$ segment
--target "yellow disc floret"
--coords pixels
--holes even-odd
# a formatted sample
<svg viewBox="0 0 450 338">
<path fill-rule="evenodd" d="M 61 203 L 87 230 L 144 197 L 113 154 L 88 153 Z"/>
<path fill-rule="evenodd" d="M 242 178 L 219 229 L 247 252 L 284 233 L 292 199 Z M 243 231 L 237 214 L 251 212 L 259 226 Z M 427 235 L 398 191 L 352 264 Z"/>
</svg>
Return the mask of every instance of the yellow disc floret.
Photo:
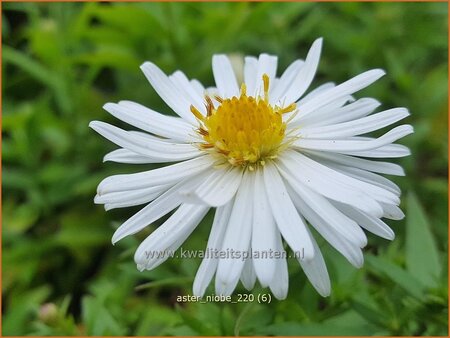
<svg viewBox="0 0 450 338">
<path fill-rule="evenodd" d="M 264 165 L 264 160 L 275 158 L 278 153 L 285 143 L 286 124 L 283 120 L 282 114 L 295 111 L 295 103 L 283 108 L 269 104 L 269 78 L 265 73 L 263 77 L 264 89 L 264 96 L 253 97 L 247 96 L 245 84 L 241 87 L 240 96 L 225 99 L 214 97 L 219 104 L 215 109 L 211 98 L 207 96 L 206 101 L 207 115 L 203 116 L 193 105 L 191 110 L 201 124 L 197 131 L 204 141 L 199 144 L 202 149 L 214 152 L 223 157 L 232 165 L 247 167 L 251 170 L 258 165 Z"/>
</svg>

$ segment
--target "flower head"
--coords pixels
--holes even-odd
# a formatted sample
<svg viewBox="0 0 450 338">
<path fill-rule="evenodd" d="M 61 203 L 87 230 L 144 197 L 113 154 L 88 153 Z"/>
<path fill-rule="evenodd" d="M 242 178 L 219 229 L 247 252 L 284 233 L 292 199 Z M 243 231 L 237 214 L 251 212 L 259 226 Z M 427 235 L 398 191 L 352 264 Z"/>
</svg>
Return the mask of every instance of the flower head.
<svg viewBox="0 0 450 338">
<path fill-rule="evenodd" d="M 104 204 L 107 209 L 148 204 L 119 227 L 113 236 L 113 242 L 135 233 L 176 209 L 174 213 L 142 242 L 134 255 L 139 270 L 154 269 L 170 256 L 150 253 L 174 251 L 186 240 L 210 209 L 215 207 L 215 214 L 204 257 L 196 276 L 193 287 L 194 295 L 202 296 L 215 274 L 215 294 L 230 295 L 240 280 L 247 289 L 252 289 L 257 279 L 263 287 L 269 287 L 276 298 L 284 299 L 288 291 L 288 275 L 285 242 L 299 262 L 313 286 L 323 296 L 330 294 L 330 281 L 324 260 L 310 229 L 314 228 L 355 267 L 362 267 L 363 261 L 362 248 L 368 243 L 364 229 L 381 237 L 392 240 L 395 234 L 381 218 L 400 219 L 405 217 L 399 207 L 400 188 L 379 174 L 404 175 L 402 168 L 395 164 L 371 159 L 400 157 L 410 155 L 407 147 L 392 143 L 414 131 L 410 125 L 397 126 L 379 137 L 361 136 L 395 123 L 409 115 L 406 108 L 395 108 L 372 114 L 380 104 L 372 98 L 353 99 L 352 94 L 369 85 L 385 74 L 379 69 L 367 71 L 341 84 L 326 83 L 304 95 L 313 79 L 319 62 L 322 40 L 318 38 L 313 44 L 305 60 L 295 60 L 280 77 L 276 77 L 277 58 L 266 54 L 245 58 L 244 83 L 238 84 L 229 60 L 225 55 L 215 55 L 212 60 L 216 87 L 206 89 L 196 80 L 189 80 L 180 70 L 167 77 L 155 64 L 146 61 L 141 68 L 156 92 L 179 117 L 163 115 L 136 103 L 127 101 L 106 104 L 104 108 L 114 116 L 143 131 L 128 131 L 94 120 L 89 126 L 121 148 L 105 155 L 104 160 L 125 163 L 177 163 L 144 172 L 107 177 L 99 185 L 95 202 Z"/>
</svg>

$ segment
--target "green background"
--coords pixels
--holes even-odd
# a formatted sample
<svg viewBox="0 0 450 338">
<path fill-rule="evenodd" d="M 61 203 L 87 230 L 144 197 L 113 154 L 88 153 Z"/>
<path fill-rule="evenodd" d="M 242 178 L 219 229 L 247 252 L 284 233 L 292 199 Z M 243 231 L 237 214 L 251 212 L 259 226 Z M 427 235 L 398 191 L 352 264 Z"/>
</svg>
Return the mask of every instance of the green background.
<svg viewBox="0 0 450 338">
<path fill-rule="evenodd" d="M 132 3 L 128 4 L 70 3 L 3 3 L 3 14 L 2 197 L 2 257 L 3 335 L 422 335 L 447 335 L 447 205 L 448 126 L 447 109 L 447 3 Z M 116 226 L 140 208 L 128 208 L 106 212 L 93 202 L 96 186 L 101 179 L 111 174 L 140 171 L 153 166 L 102 163 L 102 156 L 115 147 L 88 128 L 89 121 L 98 119 L 124 126 L 101 109 L 103 103 L 125 99 L 136 101 L 165 113 L 171 113 L 140 73 L 139 65 L 149 59 L 169 73 L 178 69 L 210 86 L 213 82 L 210 63 L 212 54 L 222 52 L 243 55 L 267 52 L 278 55 L 281 70 L 298 57 L 304 58 L 311 43 L 319 36 L 325 37 L 322 57 L 314 86 L 327 81 L 341 82 L 370 68 L 384 68 L 388 75 L 356 96 L 372 96 L 383 102 L 382 109 L 405 105 L 412 112 L 407 121 L 415 127 L 415 133 L 400 142 L 411 147 L 412 156 L 396 161 L 405 167 L 407 176 L 393 179 L 403 190 L 402 207 L 408 216 L 402 221 L 387 221 L 398 235 L 392 243 L 370 235 L 363 268 L 355 269 L 324 242 L 320 241 L 332 280 L 332 295 L 324 299 L 315 292 L 294 260 L 289 262 L 290 288 L 287 300 L 263 304 L 256 303 L 222 304 L 176 303 L 176 296 L 191 293 L 192 281 L 200 261 L 171 259 L 154 271 L 139 273 L 133 261 L 133 251 L 154 226 L 113 246 L 109 241 Z M 211 220 L 210 214 L 183 247 L 201 249 L 205 247 Z M 252 292 L 259 294 L 268 292 L 257 288 Z M 236 292 L 246 292 L 240 286 Z"/>
</svg>

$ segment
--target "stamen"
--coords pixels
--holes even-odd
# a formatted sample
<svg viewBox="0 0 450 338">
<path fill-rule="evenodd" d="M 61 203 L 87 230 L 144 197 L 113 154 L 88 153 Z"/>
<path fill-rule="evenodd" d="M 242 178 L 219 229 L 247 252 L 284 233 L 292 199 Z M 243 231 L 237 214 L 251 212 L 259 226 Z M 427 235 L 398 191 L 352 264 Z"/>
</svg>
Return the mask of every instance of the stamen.
<svg viewBox="0 0 450 338">
<path fill-rule="evenodd" d="M 280 112 L 282 114 L 288 113 L 294 111 L 296 108 L 296 103 L 291 103 L 290 105 L 284 108 L 280 109 L 279 113 Z"/>
<path fill-rule="evenodd" d="M 264 88 L 264 101 L 267 103 L 269 100 L 268 92 L 269 90 L 269 78 L 267 74 L 263 74 L 263 78 Z"/>
<path fill-rule="evenodd" d="M 241 96 L 246 96 L 246 87 L 245 83 L 242 83 L 240 92 Z"/>
<path fill-rule="evenodd" d="M 191 104 L 190 109 L 191 111 L 197 119 L 203 122 L 204 122 L 204 117 L 197 108 L 196 108 L 192 105 Z"/>
<path fill-rule="evenodd" d="M 207 103 L 206 105 L 207 113 L 207 117 L 210 117 L 212 115 L 212 111 L 214 108 L 213 102 L 212 101 L 210 97 L 209 96 L 205 96 L 205 99 Z"/>
<path fill-rule="evenodd" d="M 264 166 L 267 160 L 275 159 L 278 153 L 286 148 L 290 141 L 286 134 L 286 123 L 281 115 L 294 111 L 295 116 L 296 104 L 292 103 L 286 107 L 272 106 L 269 102 L 269 96 L 270 80 L 267 74 L 263 74 L 262 78 L 264 95 L 247 96 L 247 89 L 245 84 L 241 85 L 239 97 L 235 96 L 225 99 L 219 96 L 213 96 L 219 104 L 216 108 L 211 97 L 205 96 L 206 117 L 202 115 L 198 109 L 191 105 L 190 109 L 200 123 L 197 132 L 205 142 L 199 144 L 200 149 L 220 157 L 233 166 L 244 167 L 251 171 L 257 170 L 260 166 Z"/>
<path fill-rule="evenodd" d="M 201 128 L 198 128 L 199 135 L 200 134 L 203 136 L 207 136 L 209 135 L 208 131 L 200 127 Z"/>
</svg>

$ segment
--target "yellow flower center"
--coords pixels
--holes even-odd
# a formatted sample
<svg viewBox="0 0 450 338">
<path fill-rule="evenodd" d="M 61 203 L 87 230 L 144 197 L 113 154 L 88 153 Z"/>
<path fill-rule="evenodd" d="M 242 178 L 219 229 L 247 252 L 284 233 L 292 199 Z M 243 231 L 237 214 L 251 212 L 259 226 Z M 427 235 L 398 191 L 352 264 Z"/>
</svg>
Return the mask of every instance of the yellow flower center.
<svg viewBox="0 0 450 338">
<path fill-rule="evenodd" d="M 220 103 L 216 109 L 210 97 L 206 96 L 207 115 L 203 116 L 195 107 L 191 105 L 191 111 L 196 117 L 200 124 L 197 131 L 204 141 L 198 145 L 204 150 L 210 151 L 223 157 L 232 165 L 247 167 L 252 171 L 256 165 L 264 165 L 265 160 L 275 158 L 277 154 L 285 145 L 286 122 L 283 122 L 283 114 L 294 111 L 296 107 L 295 102 L 285 108 L 269 105 L 269 78 L 265 73 L 263 77 L 264 89 L 264 96 L 253 97 L 247 96 L 245 84 L 242 84 L 240 96 L 226 99 L 216 96 L 215 99 Z"/>
</svg>

